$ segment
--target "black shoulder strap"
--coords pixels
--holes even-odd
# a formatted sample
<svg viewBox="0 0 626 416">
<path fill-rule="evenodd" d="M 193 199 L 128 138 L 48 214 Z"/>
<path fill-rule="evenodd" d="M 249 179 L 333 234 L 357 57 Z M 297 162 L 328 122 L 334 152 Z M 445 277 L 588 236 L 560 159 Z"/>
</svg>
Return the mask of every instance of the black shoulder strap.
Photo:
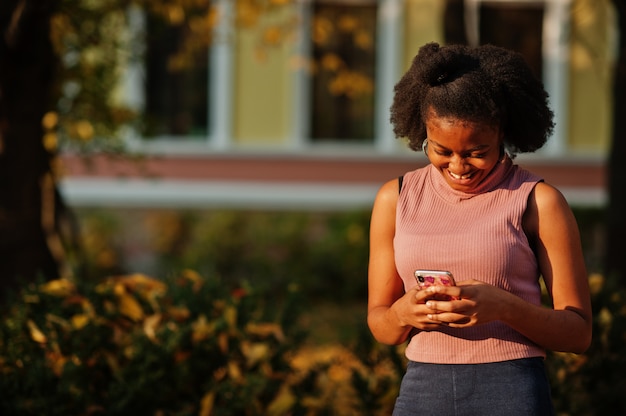
<svg viewBox="0 0 626 416">
<path fill-rule="evenodd" d="M 398 188 L 399 193 L 401 192 L 403 181 L 403 176 L 399 176 L 398 178 L 399 186 L 399 190 Z"/>
</svg>

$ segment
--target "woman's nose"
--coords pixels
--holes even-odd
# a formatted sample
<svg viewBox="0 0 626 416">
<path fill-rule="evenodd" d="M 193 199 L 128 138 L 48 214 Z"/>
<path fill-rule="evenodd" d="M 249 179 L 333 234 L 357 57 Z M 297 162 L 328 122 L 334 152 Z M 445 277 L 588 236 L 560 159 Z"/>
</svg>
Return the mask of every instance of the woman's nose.
<svg viewBox="0 0 626 416">
<path fill-rule="evenodd" d="M 460 155 L 452 155 L 450 159 L 449 166 L 450 169 L 451 167 L 453 171 L 459 170 L 457 171 L 461 172 L 464 170 L 465 164 L 465 158 Z"/>
</svg>

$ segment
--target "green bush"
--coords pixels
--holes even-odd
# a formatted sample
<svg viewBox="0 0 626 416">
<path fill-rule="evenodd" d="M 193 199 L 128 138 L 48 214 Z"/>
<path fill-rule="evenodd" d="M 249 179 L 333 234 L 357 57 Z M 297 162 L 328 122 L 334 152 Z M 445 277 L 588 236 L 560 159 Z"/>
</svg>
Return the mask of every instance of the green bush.
<svg viewBox="0 0 626 416">
<path fill-rule="evenodd" d="M 313 344 L 307 342 L 309 328 L 304 329 L 299 318 L 309 306 L 293 286 L 285 298 L 245 285 L 232 286 L 219 279 L 206 279 L 188 270 L 163 280 L 134 275 L 111 277 L 100 282 L 75 284 L 64 279 L 30 286 L 4 304 L 0 340 L 0 415 L 122 415 L 131 414 L 166 415 L 388 415 L 392 409 L 406 362 L 402 347 L 388 347 L 375 343 L 364 324 L 354 330 L 354 340 L 345 346 L 335 343 Z M 601 414 L 626 414 L 623 396 L 626 386 L 623 375 L 626 370 L 626 291 L 613 282 L 606 282 L 599 274 L 590 277 L 594 310 L 594 338 L 591 348 L 584 354 L 549 353 L 547 367 L 553 386 L 553 398 L 559 415 L 583 416 Z"/>
<path fill-rule="evenodd" d="M 220 282 L 203 279 L 194 272 L 186 271 L 167 283 L 140 275 L 115 277 L 98 284 L 76 286 L 68 280 L 58 280 L 27 288 L 15 302 L 8 305 L 0 336 L 0 413 L 4 415 L 157 414 L 265 414 L 272 406 L 289 372 L 288 353 L 298 346 L 303 338 L 294 321 L 295 293 L 289 298 L 263 301 L 249 288 L 241 286 L 227 291 Z"/>
<path fill-rule="evenodd" d="M 215 415 L 358 414 L 369 415 L 386 414 L 397 387 L 399 358 L 393 349 L 364 347 L 374 345 L 371 340 L 361 344 L 366 361 L 362 362 L 350 349 L 337 345 L 318 347 L 303 344 L 306 334 L 297 321 L 304 304 L 298 291 L 292 288 L 285 298 L 244 285 L 232 286 L 218 279 L 205 279 L 189 270 L 163 281 L 136 274 L 108 278 L 99 283 L 88 282 L 77 285 L 67 280 L 57 280 L 28 287 L 6 304 L 0 334 L 0 415 L 129 415 Z"/>
<path fill-rule="evenodd" d="M 601 275 L 592 275 L 589 280 L 592 293 L 593 319 L 593 337 L 591 346 L 586 353 L 580 355 L 551 352 L 548 357 L 548 367 L 553 386 L 553 395 L 556 407 L 562 415 L 590 416 L 599 415 L 626 415 L 626 403 L 623 396 L 626 391 L 626 319 L 626 291 L 624 284 L 614 279 L 605 280 Z"/>
</svg>

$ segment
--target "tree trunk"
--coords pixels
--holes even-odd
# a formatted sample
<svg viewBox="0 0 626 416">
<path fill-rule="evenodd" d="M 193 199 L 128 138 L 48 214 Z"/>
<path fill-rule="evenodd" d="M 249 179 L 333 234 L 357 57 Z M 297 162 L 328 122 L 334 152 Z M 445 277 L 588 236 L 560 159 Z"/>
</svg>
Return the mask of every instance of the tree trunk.
<svg viewBox="0 0 626 416">
<path fill-rule="evenodd" d="M 605 270 L 606 278 L 617 279 L 626 287 L 626 259 L 624 255 L 624 238 L 626 234 L 626 171 L 623 164 L 626 159 L 626 0 L 613 0 L 617 16 L 619 37 L 617 62 L 615 67 L 613 87 L 613 126 L 612 143 L 608 163 L 608 187 L 609 201 L 607 209 L 607 236 Z"/>
<path fill-rule="evenodd" d="M 0 241 L 0 291 L 38 278 L 51 279 L 59 276 L 58 254 L 51 250 L 51 231 L 45 229 L 45 225 L 56 218 L 57 193 L 51 173 L 50 160 L 52 156 L 43 146 L 43 134 L 42 119 L 51 106 L 50 98 L 56 61 L 49 36 L 50 20 L 56 2 L 52 0 L 1 0 L 0 5 Z"/>
</svg>

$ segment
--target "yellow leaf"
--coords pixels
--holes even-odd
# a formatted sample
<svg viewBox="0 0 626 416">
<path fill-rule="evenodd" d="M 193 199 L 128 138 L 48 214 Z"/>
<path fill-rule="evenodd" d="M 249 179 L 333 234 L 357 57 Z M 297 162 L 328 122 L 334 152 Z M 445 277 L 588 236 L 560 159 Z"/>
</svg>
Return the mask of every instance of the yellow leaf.
<svg viewBox="0 0 626 416">
<path fill-rule="evenodd" d="M 274 399 L 269 405 L 267 410 L 268 416 L 280 416 L 288 414 L 297 400 L 291 391 L 288 386 L 284 385 L 283 386 L 277 395 Z"/>
<path fill-rule="evenodd" d="M 247 366 L 250 367 L 265 359 L 269 356 L 270 348 L 268 344 L 264 343 L 254 343 L 242 342 L 241 348 L 244 355 L 247 361 Z"/>
<path fill-rule="evenodd" d="M 214 332 L 214 325 L 212 322 L 208 322 L 205 315 L 201 315 L 192 325 L 192 341 L 195 343 L 200 342 L 212 336 Z"/>
<path fill-rule="evenodd" d="M 113 291 L 117 296 L 121 296 L 125 294 L 126 292 L 126 287 L 121 283 L 117 283 L 113 285 L 115 286 L 114 287 Z"/>
<path fill-rule="evenodd" d="M 189 269 L 184 269 L 181 275 L 181 278 L 189 281 L 192 285 L 192 290 L 196 293 L 201 289 L 203 284 L 203 280 L 199 273 L 193 270 Z M 187 282 L 182 283 L 186 284 Z"/>
<path fill-rule="evenodd" d="M 242 378 L 242 373 L 236 361 L 230 360 L 227 365 L 228 369 L 228 374 L 230 378 L 236 381 L 241 380 Z"/>
<path fill-rule="evenodd" d="M 266 337 L 273 335 L 277 340 L 282 342 L 285 338 L 284 334 L 280 325 L 273 323 L 248 323 L 246 326 L 246 331 L 250 334 L 259 336 Z"/>
<path fill-rule="evenodd" d="M 143 328 L 144 332 L 149 339 L 154 342 L 157 342 L 156 334 L 156 330 L 160 323 L 161 319 L 161 314 L 155 314 L 148 317 L 144 320 Z"/>
<path fill-rule="evenodd" d="M 34 321 L 28 319 L 27 323 L 30 333 L 31 339 L 34 341 L 38 343 L 45 343 L 47 342 L 47 338 L 43 333 L 37 326 Z"/>
<path fill-rule="evenodd" d="M 123 315 L 131 319 L 131 320 L 138 321 L 142 319 L 144 315 L 144 311 L 139 303 L 132 295 L 127 294 L 123 294 L 118 296 L 119 302 L 119 312 Z"/>
<path fill-rule="evenodd" d="M 40 286 L 40 291 L 51 296 L 64 297 L 68 296 L 75 292 L 75 286 L 72 282 L 67 279 L 58 279 L 56 280 L 52 280 Z"/>
<path fill-rule="evenodd" d="M 193 282 L 197 282 L 202 280 L 202 278 L 198 272 L 194 270 L 190 269 L 184 269 L 181 276 Z"/>
<path fill-rule="evenodd" d="M 207 392 L 203 397 L 201 401 L 201 407 L 199 412 L 199 416 L 211 416 L 214 405 L 215 397 L 215 393 L 213 392 Z"/>
<path fill-rule="evenodd" d="M 167 286 L 163 282 L 158 280 L 139 273 L 136 273 L 128 276 L 125 276 L 122 280 L 125 285 L 134 291 L 147 292 L 166 293 Z"/>
<path fill-rule="evenodd" d="M 237 317 L 237 310 L 234 306 L 229 306 L 225 308 L 224 313 L 224 318 L 230 328 L 236 327 Z"/>
</svg>

